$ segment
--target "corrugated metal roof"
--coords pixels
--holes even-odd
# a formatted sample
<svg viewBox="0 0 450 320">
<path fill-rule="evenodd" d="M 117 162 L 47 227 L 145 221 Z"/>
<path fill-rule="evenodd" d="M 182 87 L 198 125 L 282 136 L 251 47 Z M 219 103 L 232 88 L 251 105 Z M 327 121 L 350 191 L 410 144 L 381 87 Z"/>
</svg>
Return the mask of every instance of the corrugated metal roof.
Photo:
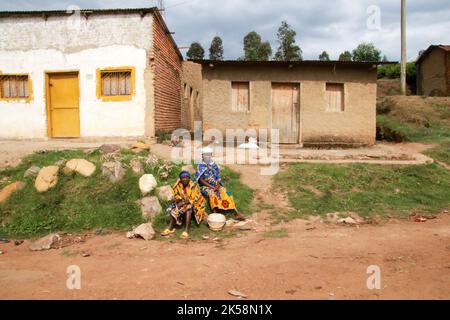
<svg viewBox="0 0 450 320">
<path fill-rule="evenodd" d="M 421 63 L 425 57 L 429 55 L 431 51 L 437 48 L 441 49 L 447 52 L 450 52 L 450 45 L 430 45 L 420 56 L 417 60 L 417 64 Z"/>
<path fill-rule="evenodd" d="M 92 13 L 109 14 L 132 13 L 152 13 L 159 10 L 157 7 L 152 7 L 150 8 L 125 8 L 103 9 L 80 9 L 80 13 Z M 58 15 L 72 14 L 74 10 L 60 10 L 38 11 L 0 11 L 0 17 L 15 16 L 27 16 Z"/>
<path fill-rule="evenodd" d="M 366 62 L 344 61 L 327 61 L 313 60 L 291 61 L 256 61 L 234 60 L 187 60 L 189 61 L 197 63 L 204 65 L 221 66 L 261 66 L 287 66 L 285 67 L 301 65 L 320 66 L 333 66 L 337 65 L 342 66 L 370 66 L 375 65 L 375 66 L 387 64 L 395 64 L 399 62 Z"/>
</svg>

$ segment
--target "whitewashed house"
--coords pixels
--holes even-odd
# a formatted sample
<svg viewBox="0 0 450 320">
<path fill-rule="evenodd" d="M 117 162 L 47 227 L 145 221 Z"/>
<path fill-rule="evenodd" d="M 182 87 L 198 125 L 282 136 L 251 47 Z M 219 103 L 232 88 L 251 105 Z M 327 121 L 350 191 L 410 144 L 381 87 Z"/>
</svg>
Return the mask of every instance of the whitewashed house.
<svg viewBox="0 0 450 320">
<path fill-rule="evenodd" d="M 36 139 L 78 137 L 131 137 L 140 136 L 153 137 L 158 130 L 169 131 L 179 127 L 181 119 L 181 65 L 182 57 L 164 21 L 156 8 L 138 9 L 84 10 L 72 12 L 56 11 L 0 12 L 0 139 Z"/>
</svg>

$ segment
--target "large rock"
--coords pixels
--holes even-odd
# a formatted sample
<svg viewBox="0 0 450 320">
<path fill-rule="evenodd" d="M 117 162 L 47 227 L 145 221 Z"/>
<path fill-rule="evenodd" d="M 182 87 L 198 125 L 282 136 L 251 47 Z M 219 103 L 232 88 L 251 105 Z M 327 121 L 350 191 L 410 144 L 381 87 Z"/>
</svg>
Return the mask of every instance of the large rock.
<svg viewBox="0 0 450 320">
<path fill-rule="evenodd" d="M 33 251 L 37 251 L 48 250 L 52 248 L 52 245 L 60 239 L 60 237 L 58 234 L 54 233 L 40 239 L 30 244 L 29 249 Z"/>
<path fill-rule="evenodd" d="M 102 173 L 105 177 L 106 175 L 112 183 L 115 183 L 123 179 L 123 178 L 125 174 L 125 170 L 122 165 L 119 161 L 115 162 L 107 162 L 102 165 Z"/>
<path fill-rule="evenodd" d="M 95 171 L 96 168 L 94 164 L 84 159 L 72 159 L 66 163 L 66 172 L 74 171 L 78 173 L 83 176 L 88 177 L 92 175 Z"/>
<path fill-rule="evenodd" d="M 35 187 L 38 192 L 45 192 L 52 188 L 57 184 L 59 168 L 58 166 L 49 166 L 43 168 L 39 171 L 38 175 L 35 181 Z"/>
<path fill-rule="evenodd" d="M 147 223 L 139 226 L 132 231 L 127 233 L 127 238 L 141 237 L 142 238 L 147 241 L 154 239 L 155 235 L 155 232 L 153 228 L 151 223 Z"/>
<path fill-rule="evenodd" d="M 155 178 L 152 174 L 146 174 L 142 176 L 139 181 L 139 187 L 143 195 L 145 195 L 149 193 L 154 190 L 157 186 L 157 182 Z"/>
<path fill-rule="evenodd" d="M 144 167 L 142 163 L 139 159 L 132 159 L 130 163 L 131 168 L 134 173 L 140 175 L 144 173 Z"/>
<path fill-rule="evenodd" d="M 37 166 L 33 166 L 35 165 L 31 166 L 29 169 L 28 168 L 24 174 L 24 178 L 31 177 L 32 177 L 36 176 L 39 172 L 41 168 Z"/>
<path fill-rule="evenodd" d="M 195 175 L 196 171 L 196 170 L 193 165 L 186 165 L 182 167 L 182 171 L 186 171 L 190 173 L 191 176 Z"/>
<path fill-rule="evenodd" d="M 23 189 L 25 187 L 25 183 L 19 181 L 10 184 L 4 187 L 0 192 L 0 204 L 7 201 L 10 196 L 11 196 L 13 192 Z"/>
<path fill-rule="evenodd" d="M 162 208 L 157 197 L 147 197 L 145 198 L 144 198 L 139 201 L 141 208 L 142 216 L 147 219 L 152 219 L 156 216 L 162 213 Z"/>
<path fill-rule="evenodd" d="M 107 154 L 116 152 L 120 150 L 120 146 L 119 145 L 109 144 L 105 144 L 101 146 L 100 149 L 103 154 Z"/>
<path fill-rule="evenodd" d="M 173 190 L 171 186 L 163 186 L 156 189 L 156 194 L 159 200 L 164 201 L 170 201 L 173 199 L 174 193 L 173 195 Z"/>
</svg>

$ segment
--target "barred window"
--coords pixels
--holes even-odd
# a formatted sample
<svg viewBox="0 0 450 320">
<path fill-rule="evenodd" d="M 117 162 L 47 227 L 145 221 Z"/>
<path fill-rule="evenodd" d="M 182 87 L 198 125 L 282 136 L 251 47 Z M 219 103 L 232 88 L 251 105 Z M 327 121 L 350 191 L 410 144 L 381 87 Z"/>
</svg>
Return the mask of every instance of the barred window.
<svg viewBox="0 0 450 320">
<path fill-rule="evenodd" d="M 1 98 L 29 98 L 28 76 L 26 75 L 0 75 L 1 93 Z"/>
<path fill-rule="evenodd" d="M 124 71 L 101 71 L 102 91 L 102 96 L 112 96 L 131 95 L 131 70 Z"/>
</svg>

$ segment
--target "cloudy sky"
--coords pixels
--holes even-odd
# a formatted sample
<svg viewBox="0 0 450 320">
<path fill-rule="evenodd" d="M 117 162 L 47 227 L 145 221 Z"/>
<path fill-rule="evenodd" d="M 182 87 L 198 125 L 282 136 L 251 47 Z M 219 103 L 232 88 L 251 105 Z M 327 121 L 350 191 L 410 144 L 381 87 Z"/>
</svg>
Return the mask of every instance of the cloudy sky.
<svg viewBox="0 0 450 320">
<path fill-rule="evenodd" d="M 313 1 L 299 0 L 164 0 L 165 9 L 164 15 L 169 28 L 175 33 L 174 37 L 180 47 L 187 46 L 194 41 L 199 41 L 207 50 L 213 37 L 218 34 L 224 40 L 225 59 L 235 59 L 242 56 L 242 39 L 250 31 L 258 31 L 264 40 L 270 41 L 274 53 L 277 47 L 276 36 L 277 30 L 282 20 L 286 20 L 297 32 L 297 42 L 302 49 L 304 59 L 317 59 L 321 51 L 326 50 L 334 60 L 342 51 L 351 50 L 362 42 L 372 42 L 391 60 L 400 60 L 400 0 L 317 0 Z M 407 0 L 407 52 L 408 60 L 414 60 L 419 50 L 427 48 L 431 44 L 450 44 L 450 0 Z M 65 9 L 72 5 L 76 5 L 83 9 L 96 8 L 149 7 L 156 5 L 157 0 L 61 0 L 0 0 L 0 11 L 21 10 L 48 10 Z"/>
</svg>

